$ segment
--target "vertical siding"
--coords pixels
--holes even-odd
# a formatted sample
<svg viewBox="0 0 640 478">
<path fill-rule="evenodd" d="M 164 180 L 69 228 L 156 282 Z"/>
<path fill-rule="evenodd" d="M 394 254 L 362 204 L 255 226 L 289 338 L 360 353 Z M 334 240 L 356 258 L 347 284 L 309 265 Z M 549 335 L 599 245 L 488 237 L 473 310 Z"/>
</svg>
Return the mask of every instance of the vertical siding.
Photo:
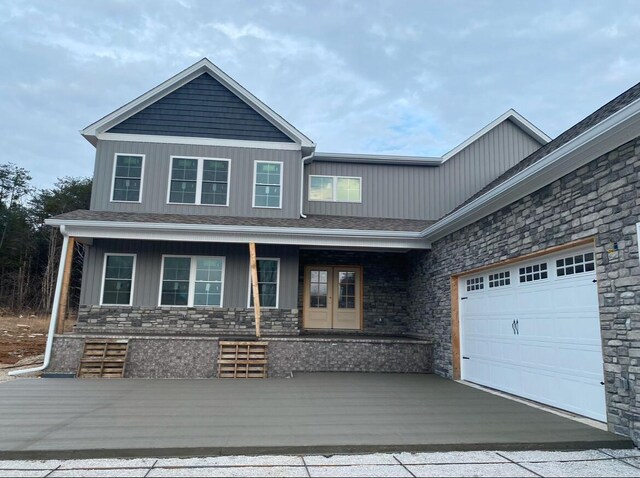
<svg viewBox="0 0 640 478">
<path fill-rule="evenodd" d="M 313 162 L 305 167 L 305 188 L 304 205 L 306 213 L 366 217 L 386 217 L 416 219 L 438 219 L 471 196 L 502 173 L 542 146 L 510 121 L 505 121 L 440 166 L 412 166 L 372 165 L 349 163 Z M 362 177 L 362 204 L 346 203 L 317 202 L 308 200 L 308 177 L 314 174 Z"/>
<path fill-rule="evenodd" d="M 95 240 L 93 245 L 88 247 L 85 257 L 81 295 L 81 305 L 99 304 L 104 254 L 108 252 L 115 253 L 136 253 L 136 274 L 134 280 L 134 291 L 133 306 L 158 306 L 162 258 L 162 254 L 221 256 L 225 257 L 225 267 L 223 307 L 247 307 L 249 287 L 249 257 L 248 244 L 196 243 L 145 241 Z M 257 253 L 259 257 L 280 257 L 279 308 L 297 308 L 298 266 L 298 248 L 294 246 L 268 245 L 257 245 Z"/>
<path fill-rule="evenodd" d="M 99 141 L 96 150 L 96 156 L 91 204 L 91 209 L 109 211 L 185 214 L 196 214 L 218 216 L 271 217 L 299 217 L 301 152 L 269 149 L 149 143 L 114 141 Z M 174 205 L 167 204 L 170 166 L 170 156 L 186 156 L 230 159 L 229 198 L 229 206 L 216 206 Z M 146 154 L 144 167 L 141 203 L 110 202 L 114 158 L 116 153 Z M 264 209 L 252 207 L 254 163 L 255 160 L 283 161 L 282 209 Z"/>
</svg>

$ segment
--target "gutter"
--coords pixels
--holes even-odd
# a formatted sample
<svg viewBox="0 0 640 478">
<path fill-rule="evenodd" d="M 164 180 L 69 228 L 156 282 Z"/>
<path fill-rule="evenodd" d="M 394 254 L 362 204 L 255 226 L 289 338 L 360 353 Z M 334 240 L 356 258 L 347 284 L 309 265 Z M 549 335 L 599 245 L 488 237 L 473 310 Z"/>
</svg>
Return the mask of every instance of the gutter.
<svg viewBox="0 0 640 478">
<path fill-rule="evenodd" d="M 60 230 L 63 236 L 63 242 L 61 252 L 60 260 L 56 282 L 56 286 L 49 327 L 45 351 L 43 364 L 37 367 L 33 368 L 17 370 L 9 372 L 8 375 L 15 376 L 31 373 L 43 371 L 49 366 L 51 357 L 54 334 L 55 334 L 58 317 L 62 284 L 64 272 L 65 262 L 64 258 L 66 258 L 69 241 L 69 236 L 64 226 L 60 226 Z"/>
<path fill-rule="evenodd" d="M 300 181 L 301 179 L 300 188 L 300 217 L 305 219 L 308 217 L 304 213 L 304 182 L 305 165 L 307 162 L 311 162 L 314 156 L 315 152 L 313 149 L 309 155 L 302 158 L 301 174 Z"/>
<path fill-rule="evenodd" d="M 417 239 L 422 238 L 421 231 L 397 231 L 341 229 L 313 228 L 281 227 L 239 226 L 231 225 L 197 224 L 130 222 L 84 220 L 63 220 L 49 219 L 44 221 L 49 226 L 70 227 L 106 227 L 116 229 L 136 229 L 182 231 L 211 232 L 217 232 L 234 234 L 241 233 L 269 234 L 301 235 L 306 236 L 351 237 L 390 238 L 412 238 Z"/>
</svg>

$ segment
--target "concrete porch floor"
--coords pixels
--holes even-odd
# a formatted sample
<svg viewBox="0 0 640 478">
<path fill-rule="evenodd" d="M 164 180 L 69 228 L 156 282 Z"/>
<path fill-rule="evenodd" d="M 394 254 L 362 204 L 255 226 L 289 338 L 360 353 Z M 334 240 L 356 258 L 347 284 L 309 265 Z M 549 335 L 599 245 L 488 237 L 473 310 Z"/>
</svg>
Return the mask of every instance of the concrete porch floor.
<svg viewBox="0 0 640 478">
<path fill-rule="evenodd" d="M 282 453 L 287 454 L 397 451 L 567 449 L 617 448 L 633 446 L 629 440 L 530 406 L 432 375 L 316 373 L 296 375 L 293 379 L 242 380 L 132 380 L 22 379 L 0 385 L 0 459 L 171 456 Z"/>
</svg>

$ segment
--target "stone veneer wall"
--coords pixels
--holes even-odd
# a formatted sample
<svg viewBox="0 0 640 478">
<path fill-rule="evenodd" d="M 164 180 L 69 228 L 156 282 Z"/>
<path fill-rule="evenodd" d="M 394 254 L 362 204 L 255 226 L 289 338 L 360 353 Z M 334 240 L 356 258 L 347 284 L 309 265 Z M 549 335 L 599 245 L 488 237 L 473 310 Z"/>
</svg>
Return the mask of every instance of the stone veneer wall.
<svg viewBox="0 0 640 478">
<path fill-rule="evenodd" d="M 306 265 L 350 265 L 363 267 L 363 316 L 364 328 L 362 333 L 380 335 L 404 335 L 408 329 L 408 298 L 407 289 L 408 267 L 405 253 L 367 252 L 319 250 L 300 250 L 298 296 L 298 305 L 300 312 L 300 329 L 303 325 L 302 316 L 303 312 L 304 270 Z M 334 333 L 340 331 L 330 331 Z M 348 333 L 353 334 L 353 330 Z"/>
<path fill-rule="evenodd" d="M 78 320 L 75 329 L 78 332 L 154 333 L 166 334 L 170 333 L 250 335 L 255 335 L 255 317 L 252 309 L 236 308 L 215 309 L 201 308 L 151 307 L 80 306 L 78 313 Z M 297 309 L 261 309 L 261 332 L 272 335 L 295 335 L 299 334 Z"/>
<path fill-rule="evenodd" d="M 640 270 L 636 224 L 640 219 L 640 138 L 637 138 L 526 197 L 432 244 L 432 251 L 413 254 L 409 285 L 410 297 L 411 331 L 434 341 L 434 371 L 443 376 L 452 377 L 450 277 L 470 269 L 588 237 L 595 237 L 600 312 L 609 425 L 611 430 L 631 437 L 638 443 L 640 439 L 640 402 L 637 397 L 640 387 Z M 618 250 L 610 252 L 616 242 Z"/>
<path fill-rule="evenodd" d="M 287 377 L 296 372 L 373 372 L 432 373 L 432 345 L 426 341 L 403 339 L 372 339 L 300 337 L 262 339 L 268 342 L 268 377 Z M 118 339 L 129 338 L 128 358 L 125 370 L 125 378 L 214 378 L 217 374 L 218 337 L 169 337 L 117 336 Z M 50 374 L 76 374 L 86 338 L 99 338 L 99 336 L 73 335 L 55 336 L 51 364 L 46 372 Z"/>
</svg>

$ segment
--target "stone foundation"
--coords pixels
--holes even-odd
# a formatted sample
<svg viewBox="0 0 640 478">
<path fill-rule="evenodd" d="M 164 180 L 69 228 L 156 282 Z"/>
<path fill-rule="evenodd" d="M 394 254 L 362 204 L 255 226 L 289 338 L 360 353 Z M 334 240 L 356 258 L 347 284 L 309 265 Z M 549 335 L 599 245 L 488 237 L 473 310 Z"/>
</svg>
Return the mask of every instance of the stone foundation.
<svg viewBox="0 0 640 478">
<path fill-rule="evenodd" d="M 179 333 L 217 335 L 255 335 L 255 318 L 253 309 L 237 308 L 218 308 L 214 309 L 202 308 L 166 307 L 124 307 L 102 306 L 80 306 L 78 313 L 78 320 L 75 330 L 79 333 L 123 333 L 138 334 L 142 333 L 167 334 Z M 271 335 L 298 335 L 299 331 L 298 309 L 261 309 L 261 331 Z"/>
<path fill-rule="evenodd" d="M 373 372 L 432 373 L 432 344 L 422 340 L 382 338 L 279 337 L 262 339 L 268 342 L 268 377 L 288 377 L 297 372 Z M 125 378 L 214 378 L 217 372 L 218 337 L 164 337 L 124 336 L 120 335 L 111 338 L 129 339 L 129 349 L 125 372 Z M 51 364 L 45 373 L 54 374 L 76 374 L 86 339 L 106 338 L 103 336 L 72 334 L 54 337 Z"/>
</svg>

